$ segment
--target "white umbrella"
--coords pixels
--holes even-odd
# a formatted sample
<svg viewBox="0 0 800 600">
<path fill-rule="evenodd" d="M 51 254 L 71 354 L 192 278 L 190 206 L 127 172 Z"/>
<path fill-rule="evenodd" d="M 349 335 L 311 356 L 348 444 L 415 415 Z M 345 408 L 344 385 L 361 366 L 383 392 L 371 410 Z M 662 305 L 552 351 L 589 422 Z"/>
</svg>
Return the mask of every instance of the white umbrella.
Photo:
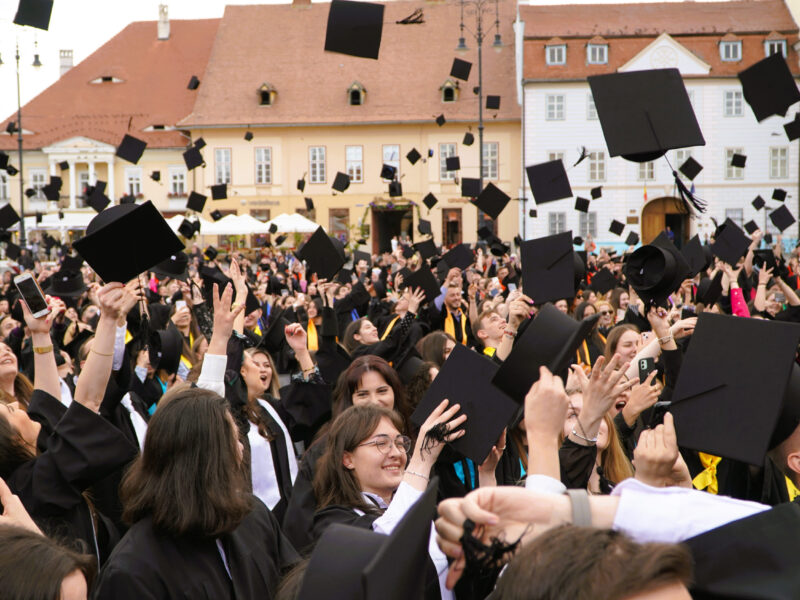
<svg viewBox="0 0 800 600">
<path fill-rule="evenodd" d="M 64 218 L 60 219 L 57 213 L 48 213 L 42 215 L 42 221 L 37 224 L 35 216 L 26 216 L 24 221 L 26 231 L 45 230 L 64 230 L 85 229 L 97 213 L 93 212 L 63 212 Z M 18 223 L 10 229 L 16 230 L 20 227 Z"/>
<path fill-rule="evenodd" d="M 268 233 L 268 224 L 257 219 L 248 214 L 238 215 L 237 220 L 241 223 L 243 227 L 248 229 L 248 234 L 264 234 Z"/>
<path fill-rule="evenodd" d="M 278 232 L 289 233 L 313 233 L 320 227 L 315 222 L 308 219 L 297 213 L 288 214 L 287 212 L 279 215 L 265 224 L 268 229 L 271 224 L 276 224 Z"/>
</svg>

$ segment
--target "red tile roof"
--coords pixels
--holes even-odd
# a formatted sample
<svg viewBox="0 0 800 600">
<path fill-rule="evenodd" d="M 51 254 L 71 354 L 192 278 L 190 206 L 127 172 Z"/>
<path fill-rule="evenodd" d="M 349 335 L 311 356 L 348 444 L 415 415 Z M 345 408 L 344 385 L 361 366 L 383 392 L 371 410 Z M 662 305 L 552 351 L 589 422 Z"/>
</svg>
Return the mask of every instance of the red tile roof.
<svg viewBox="0 0 800 600">
<path fill-rule="evenodd" d="M 460 82 L 460 97 L 455 103 L 442 103 L 439 89 L 449 75 L 459 35 L 460 8 L 457 3 L 398 0 L 386 3 L 379 60 L 372 60 L 324 52 L 324 43 L 329 3 L 227 6 L 193 113 L 182 122 L 186 126 L 313 124 L 429 122 L 443 112 L 447 120 L 477 120 L 477 98 L 472 91 L 478 80 L 477 51 L 474 39 L 468 36 L 466 41 L 470 49 L 462 58 L 474 63 L 469 82 Z M 513 23 L 516 9 L 514 0 L 500 0 L 501 33 L 505 46 L 499 54 L 491 47 L 494 31 L 489 34 L 483 49 L 485 94 L 502 95 L 501 110 L 489 113 L 488 118 L 518 120 L 521 111 L 516 101 Z M 364 105 L 350 107 L 346 90 L 356 80 L 366 88 Z M 273 106 L 260 106 L 257 90 L 265 81 L 275 87 L 277 94 Z M 420 8 L 424 11 L 424 24 L 401 25 L 396 23 Z M 484 16 L 484 26 L 493 24 L 494 13 Z M 474 30 L 474 17 L 465 16 L 465 24 Z"/>
<path fill-rule="evenodd" d="M 24 129 L 35 133 L 24 137 L 25 149 L 38 149 L 75 136 L 84 136 L 116 146 L 127 132 L 147 142 L 149 147 L 165 148 L 186 146 L 187 138 L 176 130 L 144 132 L 145 128 L 154 125 L 173 126 L 190 112 L 198 91 L 188 91 L 187 86 L 191 75 L 198 75 L 201 83 L 220 19 L 202 20 L 174 20 L 170 22 L 170 39 L 162 41 L 157 40 L 157 25 L 156 21 L 132 23 L 83 61 L 71 69 L 52 85 L 23 107 L 22 120 Z M 0 149 L 16 149 L 16 137 L 0 135 Z M 101 76 L 111 76 L 124 80 L 120 83 L 89 83 Z M 0 124 L 0 131 L 5 131 L 6 123 L 17 118 L 15 113 Z"/>
</svg>

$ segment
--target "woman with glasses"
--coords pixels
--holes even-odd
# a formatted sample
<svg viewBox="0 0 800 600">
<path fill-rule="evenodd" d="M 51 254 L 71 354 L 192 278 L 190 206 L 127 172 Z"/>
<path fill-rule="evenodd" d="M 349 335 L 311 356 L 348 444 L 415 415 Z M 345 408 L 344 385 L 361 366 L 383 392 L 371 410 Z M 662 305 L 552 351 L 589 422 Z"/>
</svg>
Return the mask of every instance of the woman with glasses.
<svg viewBox="0 0 800 600">
<path fill-rule="evenodd" d="M 403 424 L 397 413 L 375 405 L 353 406 L 342 413 L 333 424 L 328 435 L 326 450 L 319 462 L 314 482 L 314 488 L 320 507 L 314 518 L 314 536 L 317 540 L 324 530 L 334 522 L 367 528 L 388 535 L 427 487 L 431 470 L 445 443 L 426 434 L 437 425 L 446 424 L 445 441 L 452 442 L 465 434 L 459 427 L 466 421 L 466 414 L 454 418 L 461 406 L 457 404 L 448 407 L 446 399 L 436 408 L 422 425 L 412 455 L 408 454 L 411 449 L 411 440 L 400 433 Z M 432 529 L 429 550 L 432 563 L 427 571 L 431 584 L 426 598 L 452 598 L 452 593 L 444 587 L 448 562 L 437 546 Z M 441 573 L 439 591 L 433 583 Z"/>
</svg>

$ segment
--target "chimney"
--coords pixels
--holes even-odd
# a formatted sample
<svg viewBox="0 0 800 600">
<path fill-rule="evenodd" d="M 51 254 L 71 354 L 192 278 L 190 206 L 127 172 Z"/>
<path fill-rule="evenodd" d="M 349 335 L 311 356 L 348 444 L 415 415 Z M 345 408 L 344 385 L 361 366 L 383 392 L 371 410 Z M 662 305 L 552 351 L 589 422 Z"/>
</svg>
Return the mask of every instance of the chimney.
<svg viewBox="0 0 800 600">
<path fill-rule="evenodd" d="M 168 16 L 168 6 L 165 4 L 160 4 L 159 7 L 158 34 L 158 40 L 168 40 L 170 36 L 170 26 Z"/>
<path fill-rule="evenodd" d="M 69 70 L 73 67 L 73 50 L 63 49 L 59 51 L 60 57 L 60 76 L 62 76 Z"/>
</svg>

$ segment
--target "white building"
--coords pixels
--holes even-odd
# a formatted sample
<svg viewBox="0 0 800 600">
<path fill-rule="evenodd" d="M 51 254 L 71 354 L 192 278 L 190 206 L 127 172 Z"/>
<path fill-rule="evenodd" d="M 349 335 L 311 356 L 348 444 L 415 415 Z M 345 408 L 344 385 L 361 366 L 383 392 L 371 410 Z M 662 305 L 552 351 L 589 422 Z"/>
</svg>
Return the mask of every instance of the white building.
<svg viewBox="0 0 800 600">
<path fill-rule="evenodd" d="M 772 233 L 777 232 L 763 210 L 757 212 L 750 203 L 760 194 L 771 208 L 781 204 L 771 199 L 775 188 L 787 190 L 786 205 L 796 218 L 800 213 L 800 191 L 798 187 L 798 142 L 789 142 L 782 125 L 793 118 L 796 106 L 783 118 L 774 116 L 758 124 L 743 96 L 737 73 L 773 52 L 783 52 L 794 75 L 799 77 L 798 28 L 783 0 L 754 0 L 733 2 L 594 5 L 520 6 L 520 17 L 524 24 L 523 71 L 523 164 L 530 165 L 561 157 L 565 162 L 574 195 L 589 198 L 592 187 L 603 186 L 602 198 L 592 201 L 588 214 L 574 210 L 574 198 L 536 206 L 525 181 L 525 206 L 520 228 L 527 239 L 570 230 L 584 238 L 590 232 L 599 244 L 622 244 L 630 230 L 639 233 L 646 244 L 668 225 L 676 232 L 676 240 L 686 240 L 698 232 L 702 239 L 714 231 L 711 216 L 721 223 L 728 216 L 740 225 L 752 219 Z M 644 165 L 609 156 L 586 78 L 593 74 L 674 67 L 680 69 L 707 145 L 667 153 L 667 158 L 676 170 L 690 154 L 705 167 L 694 181 L 696 194 L 708 203 L 707 212 L 693 220 L 679 213 L 672 170 L 664 157 Z M 748 156 L 745 169 L 730 167 L 730 155 L 736 152 Z M 608 232 L 613 219 L 626 223 L 622 237 Z M 583 145 L 591 155 L 572 169 Z M 784 231 L 784 239 L 798 238 L 797 224 Z M 537 208 L 537 218 L 528 217 L 529 208 Z"/>
</svg>

